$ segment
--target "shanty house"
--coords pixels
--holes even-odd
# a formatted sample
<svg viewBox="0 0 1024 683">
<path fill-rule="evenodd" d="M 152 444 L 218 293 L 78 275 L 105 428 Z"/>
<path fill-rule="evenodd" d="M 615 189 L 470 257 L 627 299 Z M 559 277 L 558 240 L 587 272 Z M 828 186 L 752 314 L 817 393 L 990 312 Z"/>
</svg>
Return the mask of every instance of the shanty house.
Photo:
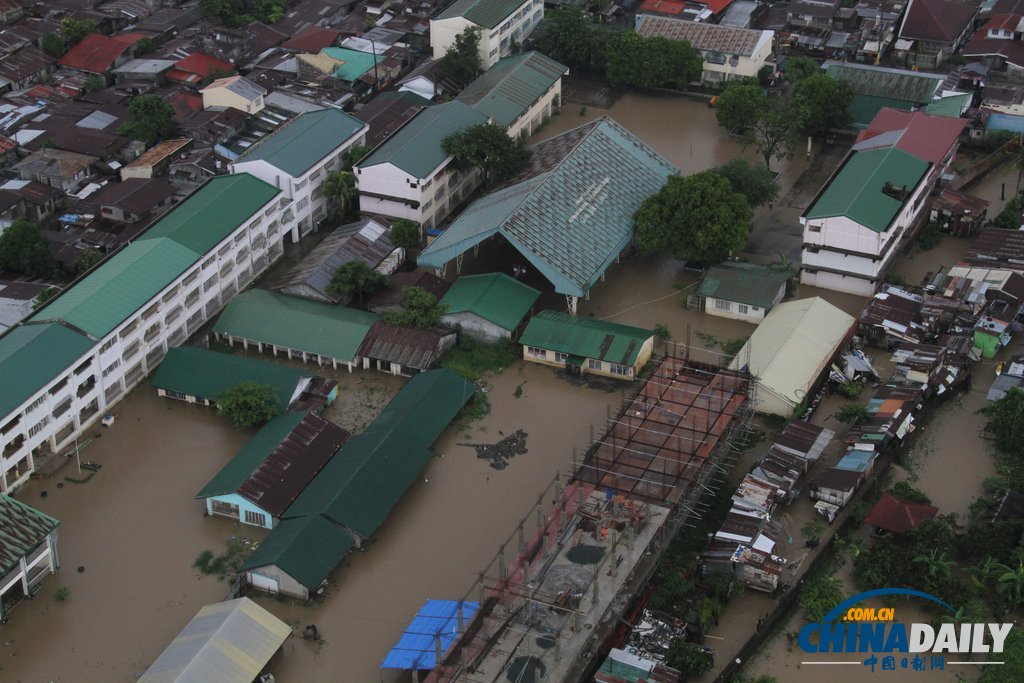
<svg viewBox="0 0 1024 683">
<path fill-rule="evenodd" d="M 337 109 L 329 108 L 301 114 L 262 139 L 239 156 L 230 166 L 232 173 L 247 172 L 278 188 L 291 203 L 285 207 L 281 221 L 285 231 L 290 231 L 293 243 L 317 227 L 327 214 L 327 199 L 317 192 L 328 174 L 343 167 L 343 156 L 348 150 L 364 143 L 368 125 Z"/>
<path fill-rule="evenodd" d="M 788 271 L 744 262 L 728 262 L 709 268 L 697 292 L 698 296 L 703 298 L 706 314 L 757 323 L 762 320 L 771 308 L 782 300 L 786 292 L 786 282 L 792 274 Z"/>
<path fill-rule="evenodd" d="M 254 347 L 261 353 L 331 367 L 347 366 L 350 372 L 360 361 L 359 348 L 378 316 L 365 311 L 316 302 L 258 289 L 252 289 L 237 296 L 229 303 L 213 327 L 213 332 L 220 341 L 248 350 Z"/>
<path fill-rule="evenodd" d="M 516 337 L 521 325 L 532 309 L 540 292 L 502 273 L 490 273 L 461 277 L 451 286 L 439 303 L 448 307 L 441 319 L 441 324 L 450 327 L 456 327 L 466 336 L 485 343 L 493 343 L 503 339 L 510 340 Z"/>
<path fill-rule="evenodd" d="M 809 494 L 811 498 L 843 507 L 848 503 L 864 478 L 863 474 L 857 471 L 832 468 L 822 472 L 809 483 Z"/>
<path fill-rule="evenodd" d="M 371 326 L 359 348 L 358 355 L 362 358 L 364 370 L 374 366 L 378 370 L 396 375 L 409 376 L 431 369 L 444 353 L 456 344 L 457 336 L 454 331 L 435 329 L 424 329 L 398 326 L 382 321 L 377 321 Z"/>
<path fill-rule="evenodd" d="M 269 421 L 221 470 L 195 497 L 204 501 L 207 514 L 225 516 L 241 523 L 272 529 L 285 511 L 348 439 L 350 433 L 312 412 L 287 412 Z"/>
<path fill-rule="evenodd" d="M 931 505 L 911 502 L 888 493 L 883 493 L 877 502 L 864 519 L 864 523 L 874 526 L 877 532 L 887 531 L 899 535 L 904 534 L 915 529 L 923 522 L 933 518 L 938 514 L 939 508 Z"/>
<path fill-rule="evenodd" d="M 715 83 L 755 77 L 771 55 L 773 49 L 774 31 L 739 28 L 651 15 L 636 15 L 636 32 L 646 38 L 659 38 L 689 42 L 703 59 L 703 68 L 700 83 Z"/>
<path fill-rule="evenodd" d="M 823 373 L 853 332 L 854 318 L 822 299 L 814 297 L 777 304 L 768 314 L 728 367 L 735 370 L 745 369 L 757 378 L 759 391 L 755 408 L 759 412 L 778 415 L 788 418 L 792 416 L 797 406 L 810 400 L 810 395 Z"/>
<path fill-rule="evenodd" d="M 216 80 L 200 90 L 202 96 L 204 109 L 215 107 L 231 107 L 249 114 L 256 114 L 264 108 L 264 97 L 267 93 L 266 89 L 241 76 L 236 75 Z"/>
<path fill-rule="evenodd" d="M 169 167 L 171 163 L 192 146 L 192 140 L 187 138 L 178 138 L 161 142 L 145 152 L 137 159 L 126 165 L 120 170 L 121 178 L 125 180 L 132 178 L 149 179 L 163 174 Z"/>
<path fill-rule="evenodd" d="M 546 310 L 533 317 L 519 339 L 525 360 L 562 368 L 571 374 L 594 374 L 621 379 L 634 380 L 653 353 L 654 336 L 653 331 Z"/>
<path fill-rule="evenodd" d="M 30 155 L 12 167 L 22 180 L 33 180 L 69 193 L 78 188 L 92 173 L 94 165 L 100 160 L 96 157 L 58 149 L 46 148 Z"/>
<path fill-rule="evenodd" d="M 139 679 L 139 683 L 183 683 L 187 681 L 216 681 L 226 683 L 248 683 L 255 681 L 292 632 L 291 627 L 248 598 L 238 598 L 203 607 L 175 638 Z"/>
<path fill-rule="evenodd" d="M 973 21 L 980 7 L 980 3 L 962 0 L 910 0 L 907 7 L 898 35 L 901 42 L 913 44 L 903 50 L 909 63 L 925 69 L 938 68 L 958 50 L 974 27 Z"/>
<path fill-rule="evenodd" d="M 481 69 L 487 70 L 501 58 L 512 54 L 514 45 L 521 45 L 544 16 L 544 0 L 455 0 L 430 21 L 430 43 L 434 59 L 441 59 L 454 44 L 456 37 L 468 28 L 479 29 L 479 56 Z"/>
<path fill-rule="evenodd" d="M 83 38 L 57 61 L 62 66 L 92 74 L 105 75 L 112 69 L 126 62 L 131 56 L 131 51 L 134 44 L 144 36 L 140 34 L 131 34 L 107 36 L 96 33 L 90 33 Z"/>
<path fill-rule="evenodd" d="M 54 573 L 60 566 L 57 550 L 57 520 L 7 495 L 0 495 L 0 577 L 0 622 L 5 623 L 12 608 L 22 600 L 37 593 L 41 582 L 50 574 Z"/>
</svg>

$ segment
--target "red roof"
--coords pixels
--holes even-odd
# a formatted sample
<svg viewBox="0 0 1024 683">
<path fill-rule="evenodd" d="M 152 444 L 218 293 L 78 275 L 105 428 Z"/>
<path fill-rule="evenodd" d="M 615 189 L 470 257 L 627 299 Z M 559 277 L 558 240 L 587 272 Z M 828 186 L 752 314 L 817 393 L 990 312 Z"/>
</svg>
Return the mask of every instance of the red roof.
<svg viewBox="0 0 1024 683">
<path fill-rule="evenodd" d="M 967 57 L 982 57 L 992 55 L 999 55 L 1005 58 L 1007 62 L 1015 66 L 1024 67 L 1024 44 L 1017 40 L 986 38 L 986 31 L 978 31 L 961 51 Z"/>
<path fill-rule="evenodd" d="M 649 13 L 673 16 L 678 16 L 682 14 L 688 6 L 699 5 L 706 5 L 711 12 L 716 15 L 723 11 L 733 0 L 695 0 L 692 2 L 687 2 L 679 0 L 644 0 L 637 9 L 638 13 Z"/>
<path fill-rule="evenodd" d="M 981 31 L 994 30 L 1005 30 L 1014 31 L 1019 23 L 1020 17 L 1016 15 L 1007 13 L 993 15 L 982 28 Z"/>
<path fill-rule="evenodd" d="M 126 36 L 109 37 L 93 33 L 86 36 L 57 62 L 61 65 L 95 74 L 102 74 L 109 70 L 117 59 L 135 43 L 142 35 L 133 40 Z"/>
<path fill-rule="evenodd" d="M 918 527 L 922 523 L 938 515 L 939 508 L 929 505 L 909 502 L 885 492 L 863 521 L 868 524 L 896 534 L 903 534 Z"/>
<path fill-rule="evenodd" d="M 224 72 L 234 72 L 235 68 L 233 64 L 214 58 L 199 52 L 193 52 L 187 57 L 175 63 L 175 69 L 168 74 L 169 78 L 176 71 L 183 71 L 189 73 L 198 75 L 201 79 L 208 76 L 210 69 L 217 69 Z"/>
<path fill-rule="evenodd" d="M 166 98 L 175 110 L 174 120 L 180 125 L 193 114 L 202 109 L 202 96 L 190 93 L 179 91 Z"/>
<path fill-rule="evenodd" d="M 968 122 L 964 119 L 930 115 L 920 112 L 911 112 L 884 107 L 858 136 L 855 145 L 889 133 L 895 133 L 877 141 L 888 146 L 893 144 L 897 147 L 923 160 L 938 164 L 944 160 Z"/>
<path fill-rule="evenodd" d="M 978 11 L 978 3 L 969 3 L 956 0 L 912 0 L 900 30 L 900 37 L 904 39 L 953 43 L 966 28 Z"/>
<path fill-rule="evenodd" d="M 282 48 L 294 50 L 300 52 L 314 54 L 319 53 L 323 48 L 333 46 L 341 32 L 337 30 L 315 26 L 311 26 L 282 44 Z"/>
</svg>

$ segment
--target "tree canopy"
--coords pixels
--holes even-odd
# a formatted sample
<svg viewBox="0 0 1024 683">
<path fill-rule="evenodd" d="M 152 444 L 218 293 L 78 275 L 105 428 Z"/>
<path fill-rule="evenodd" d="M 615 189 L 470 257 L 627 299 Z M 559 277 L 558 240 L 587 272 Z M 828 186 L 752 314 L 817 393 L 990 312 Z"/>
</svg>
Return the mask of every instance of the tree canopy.
<svg viewBox="0 0 1024 683">
<path fill-rule="evenodd" d="M 67 41 L 72 45 L 76 44 L 89 34 L 98 32 L 98 24 L 96 20 L 90 19 L 76 20 L 70 17 L 66 17 L 61 20 L 61 31 Z"/>
<path fill-rule="evenodd" d="M 50 253 L 48 240 L 43 236 L 39 225 L 28 220 L 17 219 L 0 234 L 0 270 L 8 270 L 33 277 L 46 278 L 51 277 L 60 270 Z"/>
<path fill-rule="evenodd" d="M 1003 397 L 987 406 L 980 411 L 982 415 L 989 418 L 989 432 L 994 436 L 997 448 L 1008 454 L 1016 456 L 1024 456 L 1024 390 L 1017 388 L 1010 388 Z"/>
<path fill-rule="evenodd" d="M 452 156 L 455 167 L 461 170 L 467 170 L 474 167 L 481 169 L 484 187 L 490 187 L 518 175 L 525 168 L 531 153 L 526 149 L 524 141 L 511 139 L 503 127 L 493 124 L 478 124 L 450 134 L 442 142 L 442 147 L 446 154 Z"/>
<path fill-rule="evenodd" d="M 239 27 L 246 26 L 256 21 L 271 24 L 275 23 L 284 17 L 287 4 L 285 0 L 200 0 L 200 7 L 205 18 L 218 20 L 224 25 L 230 27 Z"/>
<path fill-rule="evenodd" d="M 610 85 L 631 85 L 641 87 L 684 87 L 689 83 L 699 79 L 704 63 L 688 42 L 658 37 L 645 38 L 631 30 L 610 35 L 605 46 L 606 74 Z"/>
<path fill-rule="evenodd" d="M 792 83 L 798 83 L 813 76 L 821 73 L 821 67 L 819 63 L 813 59 L 805 56 L 794 56 L 792 57 L 787 57 L 784 64 L 784 73 L 787 80 Z"/>
<path fill-rule="evenodd" d="M 358 194 L 355 176 L 351 171 L 329 171 L 315 193 L 327 199 L 327 218 L 334 222 L 342 221 L 352 214 L 354 208 L 358 206 L 357 199 Z"/>
<path fill-rule="evenodd" d="M 852 118 L 849 113 L 849 108 L 854 99 L 855 93 L 849 83 L 835 79 L 824 73 L 816 73 L 799 82 L 794 89 L 793 99 L 802 114 L 801 129 L 808 134 L 821 133 L 831 129 L 843 129 L 850 125 Z"/>
<path fill-rule="evenodd" d="M 222 391 L 214 397 L 218 413 L 231 419 L 236 429 L 245 429 L 260 425 L 270 420 L 281 412 L 281 408 L 273 386 L 250 381 L 246 381 Z"/>
<path fill-rule="evenodd" d="M 442 59 L 442 64 L 447 74 L 456 81 L 463 84 L 467 84 L 475 78 L 480 70 L 479 47 L 480 35 L 479 28 L 470 26 L 456 36 L 454 43 L 448 49 Z"/>
<path fill-rule="evenodd" d="M 64 54 L 65 48 L 64 40 L 52 33 L 48 33 L 43 36 L 41 45 L 44 52 L 51 57 L 57 58 Z"/>
<path fill-rule="evenodd" d="M 76 260 L 75 268 L 76 274 L 82 274 L 103 260 L 103 254 L 98 250 L 94 248 L 87 248 L 82 251 Z"/>
<path fill-rule="evenodd" d="M 758 84 L 730 84 L 720 95 L 716 105 L 716 118 L 721 126 L 739 133 L 742 148 L 756 146 L 768 167 L 772 158 L 790 158 L 795 150 L 799 130 L 805 118 L 799 103 L 787 101 L 782 95 L 766 95 Z"/>
<path fill-rule="evenodd" d="M 778 185 L 773 172 L 765 166 L 753 165 L 743 158 L 736 158 L 714 170 L 728 180 L 733 190 L 745 196 L 749 205 L 752 209 L 768 203 L 774 202 L 778 193 Z"/>
<path fill-rule="evenodd" d="M 415 249 L 421 245 L 421 233 L 419 225 L 411 220 L 403 219 L 399 219 L 394 221 L 391 227 L 391 241 L 397 247 L 408 249 Z"/>
<path fill-rule="evenodd" d="M 436 327 L 448 308 L 447 304 L 439 304 L 436 296 L 422 287 L 410 286 L 402 289 L 398 300 L 403 310 L 384 313 L 385 321 L 391 324 L 409 327 L 426 328 Z"/>
<path fill-rule="evenodd" d="M 141 95 L 132 99 L 128 105 L 129 120 L 120 126 L 118 133 L 151 144 L 174 135 L 179 128 L 174 120 L 175 111 L 172 105 L 159 95 Z"/>
<path fill-rule="evenodd" d="M 364 261 L 351 261 L 338 268 L 327 288 L 327 292 L 345 297 L 355 295 L 360 305 L 362 305 L 364 298 L 390 286 L 392 281 L 387 276 L 372 269 Z"/>
<path fill-rule="evenodd" d="M 666 249 L 677 259 L 702 264 L 720 263 L 733 251 L 743 249 L 747 243 L 753 213 L 743 195 L 733 190 L 729 180 L 713 170 L 684 177 L 670 176 L 664 186 L 654 195 L 645 200 L 635 215 L 637 245 L 641 251 L 649 253 Z"/>
<path fill-rule="evenodd" d="M 555 9 L 547 13 L 534 38 L 536 49 L 549 57 L 575 70 L 588 67 L 592 64 L 592 55 L 594 44 L 594 30 L 593 25 L 578 7 L 571 6 Z"/>
<path fill-rule="evenodd" d="M 372 147 L 365 145 L 355 145 L 343 154 L 343 170 L 347 171 L 351 171 L 354 165 L 357 163 L 371 151 Z"/>
</svg>

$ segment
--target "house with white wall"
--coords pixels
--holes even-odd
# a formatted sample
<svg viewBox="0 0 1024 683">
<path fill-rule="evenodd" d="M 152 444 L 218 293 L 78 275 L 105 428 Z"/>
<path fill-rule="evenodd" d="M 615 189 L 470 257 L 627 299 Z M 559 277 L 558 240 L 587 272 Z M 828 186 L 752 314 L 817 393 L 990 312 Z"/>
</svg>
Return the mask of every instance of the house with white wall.
<svg viewBox="0 0 1024 683">
<path fill-rule="evenodd" d="M 476 28 L 480 31 L 479 52 L 481 70 L 487 70 L 501 58 L 513 54 L 513 46 L 522 44 L 544 16 L 544 0 L 456 0 L 430 21 L 430 42 L 434 59 L 440 59 L 454 45 L 456 37 L 468 28 Z"/>
<path fill-rule="evenodd" d="M 442 142 L 448 135 L 471 126 L 488 123 L 488 117 L 460 101 L 451 102 L 424 108 L 359 162 L 353 169 L 356 175 L 361 212 L 417 222 L 426 230 L 438 225 L 479 185 L 480 175 L 477 170 L 459 171 L 450 167 L 451 157 L 443 151 Z"/>
<path fill-rule="evenodd" d="M 262 110 L 265 105 L 264 98 L 267 93 L 266 89 L 242 76 L 235 75 L 225 78 L 217 79 L 201 90 L 204 110 L 213 107 L 232 107 L 249 114 L 255 114 Z"/>
<path fill-rule="evenodd" d="M 43 461 L 63 456 L 82 435 L 161 362 L 170 347 L 178 346 L 203 326 L 236 293 L 246 287 L 283 254 L 281 191 L 248 173 L 214 177 L 135 240 L 48 303 L 27 320 L 0 337 L 0 488 L 6 493 L 24 484 Z"/>
<path fill-rule="evenodd" d="M 756 323 L 761 321 L 772 307 L 784 298 L 786 291 L 786 282 L 793 273 L 789 271 L 745 262 L 727 262 L 709 268 L 697 292 L 697 296 L 703 300 L 705 313 L 711 315 Z"/>
<path fill-rule="evenodd" d="M 294 243 L 318 227 L 327 214 L 327 199 L 317 193 L 328 173 L 343 169 L 343 155 L 355 146 L 364 144 L 369 125 L 339 110 L 330 108 L 302 113 L 251 147 L 230 164 L 231 173 L 249 173 L 280 190 L 283 198 L 290 201 L 280 220 Z"/>
<path fill-rule="evenodd" d="M 749 29 L 642 14 L 638 14 L 635 19 L 637 33 L 644 38 L 665 38 L 671 40 L 688 42 L 703 59 L 703 69 L 700 82 L 721 82 L 749 78 L 755 78 L 772 53 L 775 31 Z"/>
</svg>

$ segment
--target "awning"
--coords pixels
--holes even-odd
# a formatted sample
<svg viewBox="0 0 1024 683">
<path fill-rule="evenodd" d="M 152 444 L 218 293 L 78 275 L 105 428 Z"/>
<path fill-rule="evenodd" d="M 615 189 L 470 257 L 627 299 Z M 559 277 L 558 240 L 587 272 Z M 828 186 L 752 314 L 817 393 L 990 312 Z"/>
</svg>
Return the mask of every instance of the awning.
<svg viewBox="0 0 1024 683">
<path fill-rule="evenodd" d="M 408 626 L 395 646 L 388 653 L 380 666 L 383 669 L 420 670 L 431 670 L 437 665 L 438 651 L 443 656 L 460 635 L 460 621 L 463 630 L 480 607 L 478 602 L 453 601 L 449 600 L 427 600 Z"/>
<path fill-rule="evenodd" d="M 899 51 L 906 51 L 912 49 L 915 41 L 906 39 L 898 39 L 895 44 L 895 49 Z"/>
</svg>

